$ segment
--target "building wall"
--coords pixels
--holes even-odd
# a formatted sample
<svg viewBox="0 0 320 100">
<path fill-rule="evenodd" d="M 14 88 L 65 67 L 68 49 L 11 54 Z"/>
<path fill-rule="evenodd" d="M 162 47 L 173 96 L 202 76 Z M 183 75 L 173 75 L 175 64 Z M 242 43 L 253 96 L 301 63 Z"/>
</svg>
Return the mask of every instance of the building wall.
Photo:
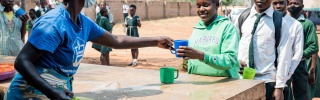
<svg viewBox="0 0 320 100">
<path fill-rule="evenodd" d="M 190 3 L 188 2 L 179 2 L 179 16 L 183 16 L 181 17 L 186 16 L 190 16 L 190 11 L 191 13 L 190 8 Z"/>
<path fill-rule="evenodd" d="M 129 5 L 133 4 L 137 6 L 136 16 L 137 15 L 143 20 L 147 20 L 145 19 L 152 20 L 159 19 L 176 17 L 191 16 L 197 16 L 196 11 L 197 9 L 195 4 L 192 4 L 188 2 L 168 2 L 161 0 L 150 1 L 142 0 L 127 0 Z M 123 0 L 101 0 L 97 0 L 97 4 L 91 7 L 85 9 L 85 15 L 92 19 L 94 22 L 96 18 L 96 13 L 95 9 L 98 5 L 98 3 L 105 1 L 107 1 L 108 4 L 111 9 L 110 10 L 110 11 L 113 15 L 115 23 L 116 22 L 123 22 L 124 18 L 122 6 L 124 2 Z M 35 1 L 40 1 L 38 0 L 26 0 L 26 9 L 27 13 L 30 9 L 35 7 Z"/>
<path fill-rule="evenodd" d="M 166 5 L 166 14 L 165 12 L 166 16 L 164 17 L 169 18 L 178 17 L 179 15 L 179 3 L 177 2 L 166 2 L 165 5 L 166 3 L 165 7 Z"/>
</svg>

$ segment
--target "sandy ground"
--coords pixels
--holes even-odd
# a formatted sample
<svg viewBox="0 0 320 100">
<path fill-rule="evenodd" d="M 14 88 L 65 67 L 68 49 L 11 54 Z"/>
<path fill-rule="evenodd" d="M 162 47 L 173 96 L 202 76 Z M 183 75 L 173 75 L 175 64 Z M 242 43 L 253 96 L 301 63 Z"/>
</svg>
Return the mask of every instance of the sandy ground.
<svg viewBox="0 0 320 100">
<path fill-rule="evenodd" d="M 189 39 L 187 38 L 191 35 L 193 28 L 193 26 L 198 22 L 199 18 L 196 16 L 194 17 L 185 17 L 165 19 L 160 20 L 146 21 L 142 21 L 142 26 L 139 30 L 140 37 L 163 36 L 168 36 L 174 39 Z M 161 49 L 154 47 L 149 47 L 147 48 L 143 48 L 139 49 L 138 66 L 134 67 L 136 68 L 147 69 L 158 69 L 161 67 L 165 66 L 169 66 L 177 68 L 182 64 L 182 59 L 180 59 L 176 58 L 174 54 L 171 54 L 169 50 Z M 132 61 L 131 56 L 131 50 L 129 49 L 113 49 L 113 50 L 110 54 L 110 58 L 111 58 L 110 62 L 112 66 L 127 67 L 132 67 L 130 66 L 126 66 Z M 91 42 L 87 44 L 83 61 L 81 62 L 85 63 L 100 64 L 100 53 L 97 51 L 91 48 L 92 43 Z M 114 28 L 113 29 L 113 34 L 120 35 L 125 35 L 123 28 L 121 24 L 116 24 Z"/>
</svg>

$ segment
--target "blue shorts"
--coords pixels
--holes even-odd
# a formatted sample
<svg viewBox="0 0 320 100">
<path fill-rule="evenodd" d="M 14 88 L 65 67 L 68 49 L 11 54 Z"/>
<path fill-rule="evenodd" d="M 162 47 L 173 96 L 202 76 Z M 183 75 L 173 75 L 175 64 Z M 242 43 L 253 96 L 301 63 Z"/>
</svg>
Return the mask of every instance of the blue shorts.
<svg viewBox="0 0 320 100">
<path fill-rule="evenodd" d="M 39 100 L 48 99 L 45 95 L 26 82 L 22 77 L 20 73 L 17 73 L 13 80 L 12 80 L 11 84 L 8 89 L 4 98 L 4 100 L 7 100 L 7 98 L 11 100 Z M 69 77 L 61 74 L 52 69 L 39 68 L 39 67 L 37 68 L 39 75 L 43 78 L 51 85 L 55 88 L 59 90 L 61 90 L 68 89 L 68 90 L 72 91 L 72 86 L 73 76 Z"/>
</svg>

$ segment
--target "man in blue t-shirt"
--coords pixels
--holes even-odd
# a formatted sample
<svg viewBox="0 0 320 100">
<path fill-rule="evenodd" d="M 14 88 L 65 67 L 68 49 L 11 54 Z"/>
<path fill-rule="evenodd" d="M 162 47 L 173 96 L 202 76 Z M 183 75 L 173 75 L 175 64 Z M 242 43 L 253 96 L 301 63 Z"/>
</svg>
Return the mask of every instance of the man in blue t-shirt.
<svg viewBox="0 0 320 100">
<path fill-rule="evenodd" d="M 125 49 L 156 46 L 162 48 L 169 49 L 172 45 L 173 40 L 168 37 L 146 37 L 142 38 L 122 36 L 115 36 L 101 28 L 87 17 L 79 13 L 83 7 L 87 8 L 91 6 L 95 3 L 95 0 L 64 0 L 64 4 L 60 5 L 38 19 L 35 23 L 33 28 L 33 32 L 28 41 L 16 59 L 15 67 L 19 73 L 16 75 L 6 93 L 5 99 L 9 98 L 13 100 L 30 99 L 52 99 L 54 100 L 69 99 L 73 98 L 72 85 L 73 76 L 76 72 L 83 57 L 86 44 L 89 41 L 109 47 L 120 49 Z"/>
</svg>

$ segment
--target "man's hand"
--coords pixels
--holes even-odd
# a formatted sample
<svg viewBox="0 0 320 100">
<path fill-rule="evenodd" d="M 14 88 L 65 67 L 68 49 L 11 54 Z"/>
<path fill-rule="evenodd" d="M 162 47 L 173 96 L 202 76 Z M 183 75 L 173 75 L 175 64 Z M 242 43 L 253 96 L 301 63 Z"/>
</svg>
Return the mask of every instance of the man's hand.
<svg viewBox="0 0 320 100">
<path fill-rule="evenodd" d="M 28 23 L 27 22 L 29 19 L 28 15 L 26 14 L 24 14 L 20 16 L 20 20 L 24 23 Z"/>
<path fill-rule="evenodd" d="M 196 59 L 203 60 L 204 58 L 204 52 L 202 52 L 193 48 L 185 46 L 180 46 L 178 50 L 177 48 L 177 51 L 178 55 L 184 57 L 185 60 L 192 59 Z"/>
<path fill-rule="evenodd" d="M 47 96 L 51 99 L 54 100 L 72 100 L 70 99 L 74 98 L 74 93 L 66 89 L 62 90 L 54 90 L 54 94 L 52 94 L 51 96 Z"/>
<path fill-rule="evenodd" d="M 308 77 L 309 83 L 310 84 L 315 84 L 316 80 L 315 79 L 315 70 L 316 69 L 312 68 L 310 70 L 309 79 Z"/>
<path fill-rule="evenodd" d="M 159 37 L 157 45 L 160 49 L 161 48 L 172 50 L 171 49 L 173 45 L 173 42 L 174 40 L 170 38 L 165 36 L 160 36 L 162 37 Z"/>
<path fill-rule="evenodd" d="M 240 60 L 239 59 L 240 66 L 239 73 L 242 74 L 243 74 L 244 67 L 248 66 L 247 65 L 244 61 Z"/>
<path fill-rule="evenodd" d="M 276 88 L 273 93 L 273 96 L 274 100 L 284 100 L 283 88 Z"/>
</svg>

